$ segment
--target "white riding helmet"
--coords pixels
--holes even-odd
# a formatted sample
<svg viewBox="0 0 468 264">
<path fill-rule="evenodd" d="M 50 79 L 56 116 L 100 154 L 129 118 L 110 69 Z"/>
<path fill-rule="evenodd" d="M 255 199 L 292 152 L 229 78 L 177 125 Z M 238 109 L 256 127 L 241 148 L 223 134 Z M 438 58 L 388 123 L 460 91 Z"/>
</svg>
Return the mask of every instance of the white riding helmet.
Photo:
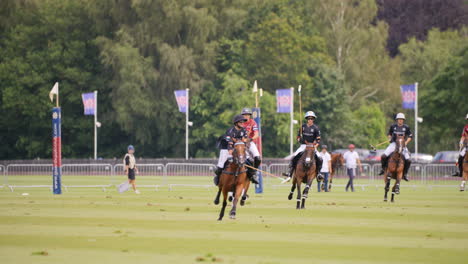
<svg viewBox="0 0 468 264">
<path fill-rule="evenodd" d="M 304 118 L 307 119 L 308 117 L 312 117 L 317 118 L 314 112 L 313 111 L 310 111 L 306 112 L 306 113 Z"/>
<path fill-rule="evenodd" d="M 402 113 L 398 113 L 395 118 L 395 120 L 400 119 L 406 120 L 404 119 L 406 119 L 404 114 Z"/>
</svg>

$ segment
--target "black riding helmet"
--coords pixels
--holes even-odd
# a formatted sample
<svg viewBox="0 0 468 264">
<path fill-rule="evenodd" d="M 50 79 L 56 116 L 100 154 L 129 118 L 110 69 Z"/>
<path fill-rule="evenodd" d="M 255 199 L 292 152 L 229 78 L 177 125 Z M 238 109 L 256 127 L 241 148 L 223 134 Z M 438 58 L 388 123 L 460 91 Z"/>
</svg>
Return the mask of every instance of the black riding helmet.
<svg viewBox="0 0 468 264">
<path fill-rule="evenodd" d="M 233 123 L 234 125 L 239 122 L 243 121 L 245 122 L 248 120 L 242 115 L 236 115 L 233 119 Z"/>
</svg>

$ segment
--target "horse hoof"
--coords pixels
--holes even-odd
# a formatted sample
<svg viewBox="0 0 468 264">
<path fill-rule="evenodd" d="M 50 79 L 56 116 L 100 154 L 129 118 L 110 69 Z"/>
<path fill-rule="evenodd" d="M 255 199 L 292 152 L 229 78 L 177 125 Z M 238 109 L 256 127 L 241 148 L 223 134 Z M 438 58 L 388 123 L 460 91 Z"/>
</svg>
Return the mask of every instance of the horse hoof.
<svg viewBox="0 0 468 264">
<path fill-rule="evenodd" d="M 288 200 L 292 200 L 293 196 L 294 195 L 290 194 L 288 196 Z"/>
<path fill-rule="evenodd" d="M 394 203 L 394 200 L 391 200 L 391 203 Z"/>
<path fill-rule="evenodd" d="M 233 197 L 231 196 L 229 196 L 228 201 L 231 202 L 233 201 Z"/>
<path fill-rule="evenodd" d="M 382 201 L 386 202 L 389 200 L 385 199 Z"/>
<path fill-rule="evenodd" d="M 219 204 L 219 200 L 214 200 L 214 204 L 217 205 Z"/>
<path fill-rule="evenodd" d="M 241 200 L 240 203 L 241 206 L 244 206 L 245 204 L 245 200 Z"/>
<path fill-rule="evenodd" d="M 234 214 L 230 214 L 230 219 L 236 219 L 236 217 L 235 212 Z"/>
</svg>

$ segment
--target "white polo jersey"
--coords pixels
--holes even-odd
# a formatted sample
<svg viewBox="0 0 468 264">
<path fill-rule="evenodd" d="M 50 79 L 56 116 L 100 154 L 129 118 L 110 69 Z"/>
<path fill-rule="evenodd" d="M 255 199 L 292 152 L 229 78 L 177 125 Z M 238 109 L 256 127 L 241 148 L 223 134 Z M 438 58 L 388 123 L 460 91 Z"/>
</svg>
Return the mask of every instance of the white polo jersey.
<svg viewBox="0 0 468 264">
<path fill-rule="evenodd" d="M 329 163 L 330 160 L 331 162 L 331 156 L 328 152 L 322 153 L 324 152 L 319 152 L 319 156 L 322 158 L 323 162 L 322 167 L 320 172 L 324 172 L 326 173 L 330 172 Z"/>
<path fill-rule="evenodd" d="M 357 159 L 359 159 L 359 155 L 357 152 L 353 151 L 346 151 L 343 156 L 345 160 L 346 166 L 346 168 L 350 169 L 354 169 L 357 168 Z"/>
</svg>

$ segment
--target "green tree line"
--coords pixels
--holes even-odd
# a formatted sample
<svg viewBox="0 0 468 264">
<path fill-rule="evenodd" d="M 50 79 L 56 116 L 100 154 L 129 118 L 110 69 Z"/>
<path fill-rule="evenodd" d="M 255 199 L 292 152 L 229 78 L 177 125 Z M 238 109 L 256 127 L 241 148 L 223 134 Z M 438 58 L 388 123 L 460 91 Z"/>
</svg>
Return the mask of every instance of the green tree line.
<svg viewBox="0 0 468 264">
<path fill-rule="evenodd" d="M 190 88 L 190 118 L 194 124 L 190 132 L 190 157 L 213 157 L 217 155 L 216 140 L 231 124 L 232 117 L 244 107 L 253 107 L 255 102 L 252 87 L 255 79 L 264 92 L 259 104 L 262 109 L 263 154 L 269 157 L 283 157 L 289 152 L 289 115 L 276 113 L 275 90 L 301 86 L 303 111 L 312 110 L 318 115 L 317 122 L 322 131 L 324 143 L 340 149 L 351 142 L 362 148 L 382 141 L 395 113 L 402 111 L 399 85 L 407 83 L 420 82 L 420 114 L 425 120 L 420 126 L 420 151 L 433 153 L 438 150 L 455 149 L 467 111 L 468 84 L 466 75 L 468 60 L 467 28 L 441 31 L 433 27 L 424 41 L 413 38 L 399 46 L 399 55 L 391 57 L 387 49 L 389 26 L 384 20 L 376 19 L 380 8 L 374 0 L 336 1 L 314 0 L 5 0 L 0 2 L 0 159 L 47 158 L 51 156 L 51 103 L 48 99 L 48 93 L 55 82 L 60 82 L 60 101 L 62 109 L 62 152 L 64 157 L 85 158 L 92 156 L 93 140 L 93 117 L 83 115 L 82 93 L 98 90 L 99 120 L 103 124 L 99 131 L 99 157 L 120 157 L 128 144 L 136 145 L 139 157 L 183 157 L 185 148 L 185 115 L 178 112 L 173 90 Z M 414 111 L 406 110 L 408 121 L 412 127 Z M 295 119 L 304 120 L 296 110 Z"/>
</svg>

